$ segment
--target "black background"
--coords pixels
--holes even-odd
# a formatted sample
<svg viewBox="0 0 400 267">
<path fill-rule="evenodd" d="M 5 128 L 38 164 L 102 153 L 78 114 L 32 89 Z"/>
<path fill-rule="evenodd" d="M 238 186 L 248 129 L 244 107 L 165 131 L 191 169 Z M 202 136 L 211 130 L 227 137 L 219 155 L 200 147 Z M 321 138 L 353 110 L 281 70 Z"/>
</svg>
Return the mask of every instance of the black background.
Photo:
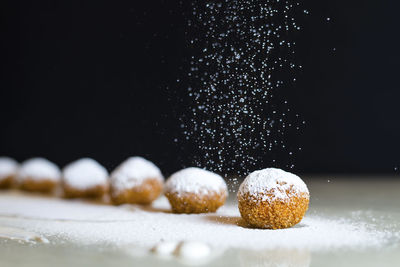
<svg viewBox="0 0 400 267">
<path fill-rule="evenodd" d="M 190 164 L 193 152 L 190 148 L 181 147 L 173 141 L 180 131 L 178 119 L 183 111 L 175 106 L 186 93 L 183 85 L 176 82 L 185 72 L 185 59 L 190 56 L 185 48 L 186 15 L 189 5 L 171 1 L 154 0 L 150 1 L 32 1 L 1 1 L 0 155 L 6 155 L 21 160 L 34 156 L 42 156 L 62 165 L 83 156 L 93 157 L 110 169 L 130 155 L 141 155 L 153 160 L 167 174 Z M 400 164 L 399 77 L 400 48 L 398 13 L 399 4 L 395 1 L 306 1 L 301 5 L 311 13 L 300 21 L 304 27 L 298 39 L 297 56 L 303 67 L 294 88 L 283 95 L 292 107 L 306 122 L 305 130 L 287 142 L 302 147 L 302 152 L 296 156 L 294 171 L 310 173 L 394 173 Z"/>
</svg>

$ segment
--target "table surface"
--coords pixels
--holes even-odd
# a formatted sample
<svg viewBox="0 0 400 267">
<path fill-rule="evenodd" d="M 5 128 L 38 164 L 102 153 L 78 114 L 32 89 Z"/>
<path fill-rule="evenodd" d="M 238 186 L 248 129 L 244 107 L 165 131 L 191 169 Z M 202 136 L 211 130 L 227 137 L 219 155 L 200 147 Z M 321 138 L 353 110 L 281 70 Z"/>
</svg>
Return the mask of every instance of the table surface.
<svg viewBox="0 0 400 267">
<path fill-rule="evenodd" d="M 338 217 L 345 217 L 352 212 L 365 212 L 369 214 L 368 218 L 380 218 L 375 223 L 379 228 L 384 229 L 390 228 L 393 233 L 400 233 L 400 177 L 368 176 L 348 177 L 331 176 L 313 177 L 306 179 L 312 197 L 308 213 L 315 214 L 323 214 Z M 83 247 L 76 244 L 65 242 L 61 244 L 29 244 L 0 239 L 0 266 L 94 266 L 98 267 L 105 266 L 175 266 L 186 265 L 173 259 L 165 260 L 150 254 L 137 252 L 133 255 L 121 250 L 98 246 L 87 246 Z M 400 244 L 397 237 L 392 243 L 378 249 L 342 249 L 321 252 L 315 251 L 287 251 L 277 250 L 258 252 L 233 249 L 229 249 L 205 265 L 210 266 L 364 266 L 400 266 Z M 232 198 L 227 201 L 235 201 L 233 193 Z M 2 224 L 2 217 L 0 213 L 0 227 Z M 365 218 L 367 224 L 369 219 Z"/>
</svg>

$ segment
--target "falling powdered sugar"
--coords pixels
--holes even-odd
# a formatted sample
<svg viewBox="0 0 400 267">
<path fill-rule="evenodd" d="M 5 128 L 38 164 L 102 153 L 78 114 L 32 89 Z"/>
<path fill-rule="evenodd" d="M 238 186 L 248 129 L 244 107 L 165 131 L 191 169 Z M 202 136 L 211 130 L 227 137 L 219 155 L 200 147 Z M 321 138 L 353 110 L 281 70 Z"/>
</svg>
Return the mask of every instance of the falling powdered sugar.
<svg viewBox="0 0 400 267">
<path fill-rule="evenodd" d="M 301 178 L 289 172 L 284 171 L 280 169 L 274 168 L 266 168 L 266 169 L 255 171 L 249 174 L 243 182 L 240 187 L 238 193 L 239 196 L 244 196 L 247 194 L 251 196 L 255 196 L 254 200 L 270 201 L 277 200 L 286 201 L 290 199 L 291 195 L 288 195 L 288 192 L 294 192 L 294 194 L 306 193 L 308 196 L 309 192 L 306 185 Z"/>
<path fill-rule="evenodd" d="M 173 193 L 185 193 L 206 194 L 210 192 L 216 192 L 227 191 L 227 186 L 225 182 L 221 176 L 212 172 L 202 169 L 194 167 L 190 167 L 179 171 L 173 174 L 167 181 L 165 186 L 167 191 Z"/>
<path fill-rule="evenodd" d="M 99 185 L 103 185 L 107 183 L 108 177 L 108 173 L 106 169 L 96 161 L 92 159 L 88 158 L 83 158 L 73 162 L 66 166 L 63 170 L 63 182 L 69 186 L 74 188 L 83 189 L 91 188 Z"/>
<path fill-rule="evenodd" d="M 184 5 L 188 5 L 186 35 L 188 55 L 185 69 L 188 71 L 177 80 L 181 86 L 187 88 L 187 92 L 178 103 L 181 134 L 175 141 L 186 155 L 188 145 L 193 152 L 190 157 L 194 166 L 203 166 L 212 171 L 242 175 L 254 169 L 260 169 L 263 165 L 282 166 L 290 170 L 294 167 L 296 155 L 302 150 L 292 137 L 298 135 L 303 129 L 305 122 L 287 100 L 287 93 L 296 90 L 296 77 L 303 70 L 296 52 L 298 37 L 302 26 L 300 22 L 305 15 L 300 1 L 243 1 L 233 0 L 211 1 L 193 0 L 195 1 L 182 1 Z"/>
</svg>

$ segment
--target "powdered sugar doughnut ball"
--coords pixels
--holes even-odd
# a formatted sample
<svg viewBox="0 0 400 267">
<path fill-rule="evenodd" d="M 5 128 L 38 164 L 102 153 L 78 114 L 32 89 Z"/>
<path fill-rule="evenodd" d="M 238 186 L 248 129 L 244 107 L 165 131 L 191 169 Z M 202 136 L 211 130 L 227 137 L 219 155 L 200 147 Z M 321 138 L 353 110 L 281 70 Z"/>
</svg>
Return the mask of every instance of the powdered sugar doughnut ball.
<svg viewBox="0 0 400 267">
<path fill-rule="evenodd" d="M 271 168 L 255 171 L 248 175 L 240 186 L 238 193 L 238 200 L 239 208 L 242 218 L 250 225 L 254 227 L 261 228 L 277 229 L 290 227 L 300 222 L 308 209 L 309 201 L 309 192 L 307 186 L 298 176 L 280 169 Z"/>
<path fill-rule="evenodd" d="M 88 158 L 83 158 L 78 160 L 71 163 L 64 167 L 63 171 L 62 180 L 63 188 L 65 197 L 70 198 L 101 198 L 108 190 L 108 173 L 106 169 L 96 161 L 92 159 Z"/>
<path fill-rule="evenodd" d="M 11 187 L 15 180 L 17 175 L 18 165 L 18 163 L 14 160 L 8 157 L 0 157 L 0 188 L 7 188 Z"/>
<path fill-rule="evenodd" d="M 30 191 L 45 192 L 49 192 L 53 191 L 60 181 L 60 170 L 58 166 L 44 158 L 33 158 L 23 162 L 18 172 L 18 180 L 20 188 L 24 190 Z"/>
<path fill-rule="evenodd" d="M 199 168 L 191 167 L 179 171 L 173 174 L 167 181 L 165 187 L 165 194 L 171 205 L 173 212 L 178 213 L 198 213 L 215 212 L 219 207 L 223 205 L 228 194 L 227 186 L 222 177 L 212 172 Z"/>
<path fill-rule="evenodd" d="M 116 204 L 130 203 L 143 204 L 149 204 L 159 196 L 162 191 L 164 178 L 159 168 L 151 162 L 141 157 L 130 157 L 116 168 L 111 174 L 110 183 L 111 181 L 111 200 Z"/>
</svg>

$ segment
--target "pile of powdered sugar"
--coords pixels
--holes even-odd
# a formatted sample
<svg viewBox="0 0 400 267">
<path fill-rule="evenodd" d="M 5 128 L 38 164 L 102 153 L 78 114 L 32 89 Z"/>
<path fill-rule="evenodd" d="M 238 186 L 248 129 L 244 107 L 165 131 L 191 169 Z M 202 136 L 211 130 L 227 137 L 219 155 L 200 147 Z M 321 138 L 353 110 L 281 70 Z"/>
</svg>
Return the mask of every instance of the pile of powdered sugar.
<svg viewBox="0 0 400 267">
<path fill-rule="evenodd" d="M 293 192 L 293 194 L 305 193 L 309 194 L 308 188 L 301 178 L 294 174 L 275 168 L 266 168 L 266 169 L 255 171 L 249 174 L 243 182 L 239 188 L 238 195 L 244 196 L 244 195 L 248 194 L 251 196 L 259 197 L 259 200 L 266 201 L 280 200 L 284 201 L 289 200 L 291 196 L 286 192 Z M 265 194 L 265 192 L 269 192 L 270 194 Z M 257 197 L 252 199 L 258 199 Z"/>
<path fill-rule="evenodd" d="M 215 173 L 199 168 L 194 167 L 190 167 L 179 171 L 170 176 L 165 185 L 166 191 L 173 193 L 185 193 L 206 194 L 210 192 L 216 192 L 227 191 L 227 187 L 225 182 L 222 177 Z"/>
<path fill-rule="evenodd" d="M 111 174 L 110 178 L 114 189 L 121 190 L 129 189 L 133 187 L 138 186 L 146 179 L 157 179 L 163 182 L 163 176 L 160 170 L 156 165 L 149 161 L 141 157 L 130 157 L 115 169 Z"/>
<path fill-rule="evenodd" d="M 390 233 L 378 230 L 372 226 L 354 220 L 335 218 L 335 219 L 311 215 L 307 215 L 300 224 L 292 228 L 279 230 L 271 230 L 251 229 L 244 226 L 240 218 L 236 203 L 229 203 L 219 209 L 217 213 L 203 214 L 174 214 L 169 212 L 170 208 L 168 202 L 165 197 L 161 197 L 150 207 L 145 207 L 130 205 L 116 207 L 52 198 L 36 197 L 13 193 L 1 193 L 0 198 L 0 220 L 3 227 L 15 227 L 28 231 L 36 232 L 54 243 L 67 241 L 83 245 L 109 245 L 118 246 L 132 245 L 150 249 L 161 241 L 172 242 L 191 241 L 204 242 L 213 248 L 224 249 L 232 248 L 251 249 L 255 250 L 284 248 L 307 249 L 315 251 L 345 248 L 362 248 L 383 246 L 388 240 Z"/>
</svg>

